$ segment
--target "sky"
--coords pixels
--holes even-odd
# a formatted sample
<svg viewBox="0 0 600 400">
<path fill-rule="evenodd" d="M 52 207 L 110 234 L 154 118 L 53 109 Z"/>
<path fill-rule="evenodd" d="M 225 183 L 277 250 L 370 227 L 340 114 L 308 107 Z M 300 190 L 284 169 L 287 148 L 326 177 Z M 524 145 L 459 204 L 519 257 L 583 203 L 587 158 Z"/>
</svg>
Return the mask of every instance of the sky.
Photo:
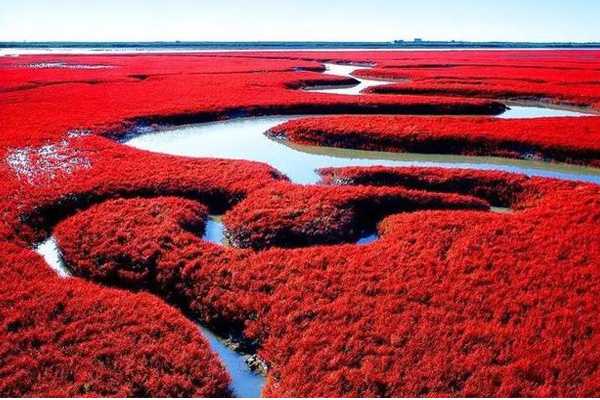
<svg viewBox="0 0 600 400">
<path fill-rule="evenodd" d="M 278 41 L 389 41 L 397 39 L 411 40 L 418 37 L 425 40 L 580 41 L 600 41 L 600 0 L 194 0 L 0 0 L 0 41 Z"/>
</svg>

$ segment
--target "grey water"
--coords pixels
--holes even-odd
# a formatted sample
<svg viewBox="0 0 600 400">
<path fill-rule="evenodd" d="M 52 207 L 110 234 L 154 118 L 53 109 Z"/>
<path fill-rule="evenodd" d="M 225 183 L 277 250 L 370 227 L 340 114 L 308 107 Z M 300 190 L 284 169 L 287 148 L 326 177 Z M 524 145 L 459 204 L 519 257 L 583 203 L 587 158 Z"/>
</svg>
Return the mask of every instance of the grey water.
<svg viewBox="0 0 600 400">
<path fill-rule="evenodd" d="M 382 152 L 315 146 L 298 145 L 284 140 L 272 139 L 266 136 L 264 132 L 282 123 L 292 120 L 299 116 L 269 116 L 271 117 L 241 118 L 173 128 L 136 136 L 128 140 L 126 144 L 136 148 L 161 153 L 183 156 L 246 160 L 266 163 L 288 176 L 292 182 L 302 184 L 317 184 L 321 178 L 316 170 L 320 168 L 358 166 L 412 166 L 454 168 L 468 168 L 482 170 L 497 170 L 528 175 L 600 183 L 600 169 L 561 163 L 550 163 L 542 161 L 470 156 Z"/>
<path fill-rule="evenodd" d="M 224 343 L 222 339 L 217 336 L 205 327 L 200 326 L 201 332 L 212 348 L 219 356 L 222 362 L 226 367 L 228 373 L 231 379 L 231 388 L 234 396 L 244 398 L 256 398 L 260 397 L 262 389 L 265 383 L 265 377 L 262 375 L 251 370 L 246 361 L 246 356 L 231 349 Z"/>
</svg>

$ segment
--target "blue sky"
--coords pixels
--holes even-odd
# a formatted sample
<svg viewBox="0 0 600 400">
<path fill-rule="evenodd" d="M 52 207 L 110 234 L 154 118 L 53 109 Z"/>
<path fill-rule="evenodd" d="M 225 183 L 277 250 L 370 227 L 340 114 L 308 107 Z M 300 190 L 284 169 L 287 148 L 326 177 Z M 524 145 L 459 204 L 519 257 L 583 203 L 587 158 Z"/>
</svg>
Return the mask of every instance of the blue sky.
<svg viewBox="0 0 600 400">
<path fill-rule="evenodd" d="M 596 0 L 332 0 L 129 0 L 0 0 L 0 40 L 31 40 L 134 41 L 173 40 L 240 41 L 271 40 L 384 41 L 420 37 L 424 39 L 559 41 L 600 41 L 600 1 Z"/>
</svg>

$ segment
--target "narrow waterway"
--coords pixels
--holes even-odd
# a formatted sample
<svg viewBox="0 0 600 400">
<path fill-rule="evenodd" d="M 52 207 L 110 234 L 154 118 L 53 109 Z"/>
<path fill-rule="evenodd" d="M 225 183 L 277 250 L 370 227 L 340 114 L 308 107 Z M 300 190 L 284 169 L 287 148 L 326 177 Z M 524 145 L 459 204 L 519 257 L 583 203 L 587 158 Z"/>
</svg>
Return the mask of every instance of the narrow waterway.
<svg viewBox="0 0 600 400">
<path fill-rule="evenodd" d="M 359 83 L 355 85 L 331 87 L 313 87 L 306 90 L 319 93 L 351 95 L 361 95 L 364 90 L 370 87 L 401 82 L 410 82 L 410 79 L 399 79 L 395 81 L 366 79 L 353 76 L 354 71 L 372 68 L 372 66 L 360 65 L 344 65 L 328 63 L 324 63 L 325 69 L 324 74 L 356 79 Z M 510 119 L 529 118 L 552 117 L 566 117 L 571 116 L 576 117 L 592 115 L 591 114 L 551 105 L 549 106 L 542 106 L 533 102 L 527 105 L 527 102 L 517 103 L 513 103 L 509 102 L 509 109 L 497 116 L 500 118 Z"/>
<path fill-rule="evenodd" d="M 354 85 L 331 87 L 315 87 L 306 89 L 311 92 L 350 95 L 360 95 L 362 91 L 370 87 L 385 84 L 393 83 L 399 81 L 371 80 L 354 77 L 352 73 L 358 70 L 372 68 L 369 66 L 343 65 L 337 64 L 325 63 L 326 70 L 323 73 L 327 75 L 331 75 L 343 77 L 348 77 L 356 79 L 360 83 Z"/>
<path fill-rule="evenodd" d="M 416 166 L 450 168 L 469 168 L 481 170 L 498 170 L 535 176 L 600 183 L 600 169 L 559 163 L 491 157 L 481 157 L 450 155 L 381 152 L 315 146 L 298 145 L 284 140 L 271 139 L 263 133 L 282 123 L 307 116 L 276 116 L 241 118 L 184 126 L 179 126 L 135 136 L 124 142 L 129 146 L 160 153 L 183 156 L 249 160 L 265 163 L 287 175 L 293 182 L 303 184 L 315 184 L 321 179 L 315 169 L 330 167 L 365 166 Z M 558 116 L 582 116 L 587 114 L 571 110 L 530 106 L 512 105 L 500 118 L 528 118 Z M 357 95 L 367 87 L 389 83 L 385 81 L 372 81 L 355 78 L 362 83 L 350 88 L 310 89 L 317 92 Z M 347 77 L 355 70 L 369 67 L 344 66 L 327 64 L 325 73 Z"/>
<path fill-rule="evenodd" d="M 568 109 L 551 106 L 543 107 L 534 104 L 528 105 L 524 102 L 512 105 L 508 101 L 509 109 L 497 116 L 498 118 L 509 119 L 541 118 L 548 117 L 580 117 L 596 115 L 594 114 Z"/>
<path fill-rule="evenodd" d="M 450 168 L 469 168 L 481 170 L 498 170 L 535 176 L 600 183 L 600 169 L 561 163 L 550 163 L 542 161 L 469 156 L 382 152 L 315 146 L 298 145 L 284 140 L 278 140 L 267 137 L 264 132 L 280 124 L 299 117 L 297 116 L 272 116 L 268 117 L 242 118 L 173 128 L 137 136 L 128 140 L 126 144 L 133 147 L 160 153 L 183 156 L 249 160 L 268 164 L 288 176 L 293 182 L 303 184 L 315 184 L 321 179 L 316 169 L 330 167 L 365 166 L 416 166 Z"/>
</svg>

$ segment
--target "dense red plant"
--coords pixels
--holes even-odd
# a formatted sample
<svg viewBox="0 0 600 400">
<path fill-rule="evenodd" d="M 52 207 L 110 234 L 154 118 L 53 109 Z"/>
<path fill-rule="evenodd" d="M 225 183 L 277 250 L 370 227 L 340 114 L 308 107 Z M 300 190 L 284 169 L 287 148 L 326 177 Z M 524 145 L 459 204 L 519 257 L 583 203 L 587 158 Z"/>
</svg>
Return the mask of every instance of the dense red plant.
<svg viewBox="0 0 600 400">
<path fill-rule="evenodd" d="M 412 211 L 425 208 L 458 209 L 488 209 L 487 203 L 475 198 L 448 194 L 426 193 L 395 188 L 349 187 L 343 188 L 294 186 L 282 182 L 254 192 L 244 201 L 227 214 L 223 220 L 227 227 L 229 240 L 237 247 L 263 248 L 273 246 L 294 247 L 318 244 L 338 243 L 356 240 L 362 231 L 373 226 L 383 216 L 402 211 Z"/>
<path fill-rule="evenodd" d="M 180 158 L 130 149 L 97 134 L 116 137 L 159 126 L 249 115 L 281 113 L 452 114 L 496 114 L 505 108 L 497 100 L 523 98 L 598 107 L 597 78 L 600 56 L 594 51 L 469 52 L 286 52 L 113 56 L 28 56 L 0 58 L 0 183 L 0 304 L 0 394 L 7 396 L 215 396 L 228 394 L 225 372 L 191 323 L 156 296 L 180 306 L 216 329 L 243 328 L 246 336 L 261 343 L 260 353 L 270 366 L 265 396 L 598 396 L 599 328 L 597 323 L 600 208 L 598 186 L 495 173 L 425 169 L 353 168 L 322 171 L 325 182 L 344 187 L 296 187 L 267 165 L 243 161 Z M 597 119 L 496 122 L 482 117 L 483 135 L 470 122 L 450 118 L 448 127 L 415 119 L 428 133 L 419 132 L 419 140 L 446 137 L 474 152 L 473 139 L 486 146 L 517 145 L 578 164 L 596 161 Z M 324 61 L 376 64 L 376 69 L 355 74 L 412 80 L 387 89 L 390 95 L 343 96 L 297 90 L 314 83 L 341 84 L 350 80 L 319 74 Z M 59 279 L 30 248 L 49 235 L 57 222 L 56 234 L 75 275 L 139 292 L 132 293 L 73 278 Z M 265 250 L 223 247 L 201 240 L 202 222 L 208 210 L 219 213 L 231 209 L 224 219 L 235 243 Z M 340 146 L 378 131 L 377 147 L 401 148 L 394 132 L 366 126 L 368 119 L 355 119 L 361 130 L 340 128 Z M 353 240 L 352 231 L 379 220 L 379 240 L 367 245 L 322 245 Z M 484 211 L 488 204 L 510 207 L 517 212 L 505 214 Z M 560 137 L 565 123 L 572 124 L 566 138 Z"/>
<path fill-rule="evenodd" d="M 185 246 L 187 241 L 180 242 L 181 236 L 173 235 L 173 230 L 186 229 L 197 234 L 202 232 L 204 228 L 203 222 L 207 215 L 206 207 L 195 201 L 178 198 L 157 197 L 150 200 L 137 198 L 125 200 L 121 199 L 107 201 L 94 208 L 100 218 L 87 221 L 85 230 L 89 236 L 96 227 L 119 227 L 117 232 L 105 231 L 101 236 L 105 241 L 94 246 L 77 249 L 69 247 L 75 243 L 66 243 L 61 249 L 66 255 L 83 250 L 88 263 L 77 263 L 78 274 L 106 282 L 118 282 L 128 287 L 147 286 L 147 282 L 161 282 L 161 290 L 165 291 L 167 286 L 171 285 L 177 272 L 160 266 L 160 253 L 166 249 Z M 72 219 L 68 219 L 61 225 L 61 229 L 68 229 Z M 102 212 L 103 209 L 118 210 L 109 214 Z M 175 227 L 167 226 L 176 221 L 180 224 Z M 146 206 L 150 201 L 151 207 Z M 140 213 L 141 208 L 144 212 Z"/>
<path fill-rule="evenodd" d="M 600 79 L 600 72 L 596 70 L 582 69 L 522 68 L 507 67 L 451 66 L 440 65 L 436 67 L 416 68 L 387 68 L 357 71 L 357 76 L 396 80 L 405 80 L 409 81 L 370 88 L 371 93 L 389 94 L 455 96 L 519 100 L 531 100 L 588 107 L 599 108 L 600 96 L 597 86 Z"/>
<path fill-rule="evenodd" d="M 521 119 L 513 120 L 493 118 L 369 116 L 343 116 L 296 119 L 273 128 L 268 133 L 274 136 L 284 137 L 296 143 L 384 151 L 445 154 L 484 155 L 517 158 L 533 158 L 600 166 L 600 118 L 592 117 L 571 118 L 565 117 Z"/>
<path fill-rule="evenodd" d="M 346 167 L 344 168 L 327 168 L 319 170 L 323 183 L 333 185 L 400 186 L 407 189 L 417 189 L 433 191 L 444 193 L 448 192 L 474 196 L 483 199 L 493 206 L 516 208 L 526 202 L 526 198 L 535 198 L 535 194 L 527 193 L 527 180 L 520 175 L 501 172 L 482 172 L 465 169 L 454 169 L 451 173 L 435 168 L 412 167 L 400 168 L 378 167 Z"/>
<path fill-rule="evenodd" d="M 400 186 L 477 195 L 517 210 L 507 215 L 480 211 L 419 211 L 399 213 L 384 219 L 379 228 L 381 239 L 368 246 L 343 245 L 310 247 L 301 249 L 237 250 L 206 243 L 181 228 L 182 216 L 174 216 L 169 224 L 151 214 L 163 200 L 130 201 L 124 208 L 140 221 L 155 221 L 141 234 L 150 241 L 159 232 L 174 238 L 186 238 L 180 248 L 162 247 L 159 268 L 169 270 L 176 265 L 181 275 L 174 287 L 181 299 L 208 324 L 245 323 L 248 337 L 259 339 L 272 376 L 265 395 L 353 396 L 370 395 L 405 396 L 527 396 L 598 395 L 594 356 L 600 345 L 595 310 L 600 294 L 600 280 L 596 272 L 600 210 L 596 185 L 559 182 L 500 173 L 379 167 L 327 170 L 327 175 L 386 186 Z M 73 268 L 88 265 L 90 257 L 80 249 L 92 248 L 110 256 L 111 247 L 102 245 L 120 233 L 120 226 L 89 223 L 99 219 L 111 220 L 122 213 L 122 205 L 108 203 L 85 211 L 59 225 L 56 233 Z M 283 196 L 277 185 L 260 196 L 273 196 L 262 212 L 274 223 L 305 225 L 306 211 L 327 197 Z M 354 188 L 330 187 L 328 193 L 347 193 Z M 255 200 L 250 197 L 235 208 L 250 209 Z M 322 221 L 327 230 L 337 226 L 336 219 Z M 126 246 L 121 254 L 136 254 L 136 246 Z M 357 194 L 369 187 L 357 187 Z M 581 236 L 582 229 L 592 235 Z"/>
<path fill-rule="evenodd" d="M 81 63 L 117 65 L 113 68 L 92 69 L 58 69 L 58 76 L 53 80 L 50 70 L 15 67 L 22 61 L 3 62 L 7 71 L 18 70 L 11 77 L 9 88 L 15 84 L 31 85 L 38 75 L 48 76 L 44 84 L 3 93 L 2 114 L 7 145 L 20 142 L 25 134 L 29 144 L 39 143 L 40 139 L 61 138 L 67 131 L 75 129 L 92 129 L 96 132 L 122 131 L 130 123 L 151 123 L 198 122 L 243 114 L 304 113 L 382 113 L 497 114 L 505 108 L 499 103 L 487 100 L 447 97 L 402 96 L 354 97 L 307 92 L 293 89 L 310 83 L 347 83 L 348 79 L 311 72 L 293 71 L 289 60 L 263 60 L 244 73 L 217 72 L 220 61 L 241 62 L 236 58 L 218 57 L 202 62 L 206 56 L 179 57 L 161 67 L 160 56 L 117 57 L 112 61 L 112 56 L 98 57 L 81 56 L 76 58 Z M 83 105 L 77 113 L 64 106 L 74 100 Z M 211 65 L 210 73 L 202 73 L 193 69 L 204 65 Z M 138 75 L 144 67 L 148 77 L 144 79 L 132 78 L 131 74 Z M 299 67 L 315 64 L 298 61 Z M 88 75 L 85 82 L 81 80 L 81 74 Z M 252 72 L 261 68 L 263 73 Z M 96 80 L 89 84 L 92 75 Z"/>
<path fill-rule="evenodd" d="M 229 395 L 229 379 L 218 359 L 198 333 L 198 328 L 184 318 L 180 313 L 153 296 L 144 293 L 134 294 L 115 289 L 103 288 L 76 278 L 62 279 L 46 266 L 39 256 L 17 246 L 4 243 L 2 247 L 2 264 L 0 268 L 3 278 L 0 294 L 0 394 L 4 397 L 100 397 L 183 396 L 220 397 Z"/>
</svg>

